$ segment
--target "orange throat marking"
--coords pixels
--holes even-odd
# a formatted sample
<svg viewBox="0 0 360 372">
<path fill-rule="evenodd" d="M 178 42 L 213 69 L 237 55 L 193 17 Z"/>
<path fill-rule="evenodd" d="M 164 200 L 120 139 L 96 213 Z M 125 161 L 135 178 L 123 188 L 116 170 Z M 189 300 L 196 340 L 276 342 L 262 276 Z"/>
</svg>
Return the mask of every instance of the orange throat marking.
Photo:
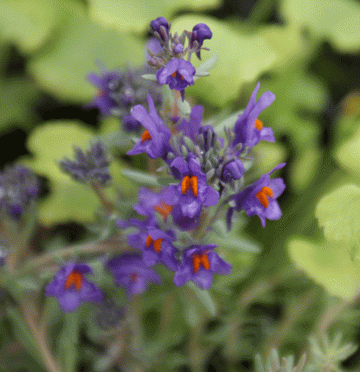
<svg viewBox="0 0 360 372">
<path fill-rule="evenodd" d="M 171 77 L 176 78 L 176 75 L 178 71 L 176 71 L 172 73 L 171 76 Z M 181 79 L 184 80 L 184 79 L 183 75 L 179 74 Z"/>
<path fill-rule="evenodd" d="M 273 198 L 273 192 L 271 188 L 264 186 L 257 194 L 256 192 L 256 196 L 262 205 L 263 207 L 267 208 L 269 204 L 268 196 L 269 197 Z"/>
<path fill-rule="evenodd" d="M 201 265 L 203 266 L 205 270 L 209 270 L 210 268 L 210 263 L 207 254 L 207 252 L 204 253 L 195 255 L 194 255 L 191 257 L 193 261 L 193 272 L 196 273 L 197 273 Z"/>
<path fill-rule="evenodd" d="M 263 123 L 258 119 L 257 118 L 254 126 L 257 130 L 258 130 L 260 131 L 263 127 Z"/>
<path fill-rule="evenodd" d="M 163 240 L 162 238 L 154 240 L 152 239 L 150 235 L 148 235 L 146 239 L 145 244 L 146 248 L 149 248 L 152 244 L 154 249 L 154 250 L 156 253 L 160 253 L 161 251 L 161 245 Z"/>
<path fill-rule="evenodd" d="M 66 279 L 65 284 L 65 289 L 70 289 L 73 285 L 77 291 L 81 290 L 83 283 L 83 274 L 77 271 L 72 271 L 68 276 Z"/>
<path fill-rule="evenodd" d="M 146 129 L 142 135 L 141 138 L 141 143 L 143 143 L 144 142 L 152 139 L 151 135 L 147 129 Z"/>
<path fill-rule="evenodd" d="M 190 188 L 192 191 L 194 196 L 197 197 L 198 193 L 198 178 L 195 176 L 191 176 L 185 175 L 181 183 L 181 190 L 183 195 L 185 195 L 189 190 Z"/>
<path fill-rule="evenodd" d="M 138 276 L 137 274 L 133 273 L 131 275 L 130 273 L 130 278 L 131 282 L 135 282 L 137 280 Z"/>
<path fill-rule="evenodd" d="M 166 220 L 169 215 L 172 211 L 172 206 L 166 204 L 165 202 L 161 201 L 160 205 L 155 205 L 153 208 L 161 215 L 164 220 Z"/>
</svg>

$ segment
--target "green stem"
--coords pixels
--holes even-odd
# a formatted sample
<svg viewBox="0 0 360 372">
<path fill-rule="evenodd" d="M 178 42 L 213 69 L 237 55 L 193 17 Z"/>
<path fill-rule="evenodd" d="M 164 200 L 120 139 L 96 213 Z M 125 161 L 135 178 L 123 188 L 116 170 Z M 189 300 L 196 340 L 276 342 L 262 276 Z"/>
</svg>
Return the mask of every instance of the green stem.
<svg viewBox="0 0 360 372">
<path fill-rule="evenodd" d="M 98 197 L 102 204 L 109 213 L 110 214 L 114 213 L 116 210 L 113 203 L 106 197 L 101 186 L 97 183 L 96 182 L 92 182 L 91 185 L 93 189 Z"/>
<path fill-rule="evenodd" d="M 82 255 L 95 255 L 97 254 L 115 252 L 120 253 L 135 250 L 129 246 L 124 238 L 120 236 L 117 236 L 107 241 L 101 242 L 95 241 L 82 244 L 78 245 L 71 246 L 56 250 L 56 253 L 46 253 L 36 258 L 32 259 L 26 264 L 24 268 L 19 271 L 19 275 L 25 275 L 33 272 L 40 269 L 46 269 L 49 265 L 57 263 L 56 258 L 61 258 L 65 259 L 73 257 L 75 254 Z"/>
</svg>

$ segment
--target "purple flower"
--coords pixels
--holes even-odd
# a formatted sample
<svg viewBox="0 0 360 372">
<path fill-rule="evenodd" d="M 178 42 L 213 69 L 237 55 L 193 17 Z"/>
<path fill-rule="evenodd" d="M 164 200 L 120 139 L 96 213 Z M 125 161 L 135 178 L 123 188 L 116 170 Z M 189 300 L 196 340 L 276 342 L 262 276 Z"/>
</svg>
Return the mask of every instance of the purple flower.
<svg viewBox="0 0 360 372">
<path fill-rule="evenodd" d="M 261 176 L 261 178 L 246 188 L 240 193 L 231 198 L 237 205 L 228 209 L 227 216 L 227 223 L 229 231 L 231 227 L 231 218 L 234 210 L 239 212 L 242 208 L 246 212 L 249 217 L 255 215 L 259 216 L 263 227 L 265 227 L 266 222 L 266 218 L 272 220 L 279 220 L 282 214 L 281 210 L 276 199 L 281 195 L 286 187 L 282 178 L 270 179 L 270 175 L 276 170 L 284 167 L 287 163 L 281 163 L 274 168 L 273 170 L 266 174 Z"/>
<path fill-rule="evenodd" d="M 161 278 L 156 272 L 146 266 L 145 265 L 140 255 L 127 253 L 112 259 L 107 264 L 107 266 L 114 276 L 115 282 L 117 285 L 125 288 L 128 297 L 135 294 L 141 294 L 146 290 L 149 282 L 153 282 L 157 284 L 161 284 Z"/>
<path fill-rule="evenodd" d="M 105 116 L 110 114 L 112 109 L 117 106 L 117 102 L 111 97 L 111 93 L 118 87 L 120 83 L 121 77 L 119 73 L 115 71 L 109 71 L 107 72 L 102 72 L 100 76 L 96 75 L 95 73 L 91 73 L 86 76 L 89 82 L 96 86 L 99 90 L 93 101 L 86 105 L 86 107 L 97 107 L 101 114 Z"/>
<path fill-rule="evenodd" d="M 141 127 L 141 123 L 132 116 L 130 115 L 125 115 L 122 120 L 123 123 L 123 127 L 126 132 L 134 132 L 140 129 Z"/>
<path fill-rule="evenodd" d="M 163 17 L 158 17 L 157 19 L 153 20 L 150 22 L 150 26 L 152 30 L 155 34 L 156 31 L 160 36 L 163 42 L 164 42 L 168 39 L 170 26 L 167 20 Z"/>
<path fill-rule="evenodd" d="M 244 165 L 242 163 L 240 159 L 235 159 L 226 163 L 222 169 L 221 180 L 225 182 L 231 182 L 231 181 L 240 179 L 243 175 L 245 171 Z"/>
<path fill-rule="evenodd" d="M 264 127 L 261 121 L 257 118 L 264 109 L 270 106 L 275 99 L 275 95 L 269 91 L 265 92 L 256 102 L 256 96 L 260 86 L 260 81 L 256 86 L 245 109 L 242 114 L 240 114 L 235 124 L 234 130 L 235 134 L 235 138 L 232 144 L 233 147 L 240 143 L 243 145 L 243 148 L 247 147 L 251 148 L 258 144 L 260 140 L 263 140 L 271 142 L 276 142 L 271 128 Z"/>
<path fill-rule="evenodd" d="M 165 221 L 169 215 L 172 211 L 172 206 L 168 205 L 164 202 L 164 195 L 166 191 L 166 187 L 158 192 L 154 192 L 146 188 L 140 188 L 138 195 L 138 203 L 133 206 L 133 208 L 138 214 L 146 216 L 151 219 L 155 221 L 155 211 L 161 215 Z"/>
<path fill-rule="evenodd" d="M 74 262 L 69 262 L 59 270 L 50 283 L 49 282 L 45 289 L 45 295 L 48 296 L 56 297 L 63 312 L 72 312 L 83 302 L 100 302 L 103 298 L 103 294 L 96 285 L 85 278 L 85 274 L 93 274 L 91 267 L 85 264 L 78 264 Z"/>
<path fill-rule="evenodd" d="M 99 183 L 103 186 L 107 185 L 111 179 L 109 171 L 110 162 L 108 156 L 107 148 L 99 141 L 92 143 L 90 149 L 86 151 L 84 151 L 74 145 L 75 160 L 71 160 L 65 157 L 59 164 L 60 167 L 63 172 L 70 174 L 73 179 L 80 182 L 94 181 Z"/>
<path fill-rule="evenodd" d="M 200 289 L 209 289 L 211 286 L 214 272 L 215 273 L 223 275 L 229 275 L 232 266 L 223 260 L 212 250 L 217 246 L 212 244 L 203 246 L 195 245 L 190 247 L 183 252 L 183 260 L 174 277 L 174 282 L 177 287 L 184 285 L 187 281 L 191 280 L 197 284 Z"/>
<path fill-rule="evenodd" d="M 29 169 L 20 165 L 6 167 L 5 169 L 0 175 L 0 208 L 4 207 L 9 215 L 18 220 L 23 214 L 31 203 L 38 197 L 39 191 L 39 183 L 35 174 Z"/>
<path fill-rule="evenodd" d="M 199 209 L 199 211 L 195 216 L 191 218 L 183 214 L 182 210 L 180 205 L 175 205 L 172 210 L 172 212 L 173 222 L 181 229 L 187 231 L 195 229 L 198 225 L 200 221 L 200 216 L 201 212 Z"/>
<path fill-rule="evenodd" d="M 154 159 L 160 157 L 164 157 L 170 148 L 169 142 L 171 135 L 170 130 L 165 126 L 157 113 L 151 96 L 148 93 L 149 114 L 143 106 L 138 105 L 133 108 L 131 115 L 145 127 L 145 131 L 131 150 L 126 153 L 129 155 L 135 155 L 144 152 Z"/>
<path fill-rule="evenodd" d="M 183 119 L 181 123 L 177 126 L 177 131 L 182 131 L 184 136 L 188 137 L 193 140 L 194 143 L 196 143 L 196 138 L 201 128 L 201 124 L 203 112 L 204 108 L 200 105 L 192 106 L 189 121 L 185 119 Z"/>
<path fill-rule="evenodd" d="M 195 159 L 191 158 L 187 164 L 182 157 L 176 157 L 171 164 L 171 169 L 175 178 L 176 178 L 182 181 L 177 185 L 170 185 L 164 196 L 164 202 L 170 205 L 175 205 L 179 204 L 183 215 L 192 218 L 196 216 L 200 211 L 201 205 L 208 206 L 212 206 L 217 204 L 220 195 L 211 186 L 207 186 L 206 181 L 206 175 L 201 170 L 200 164 Z"/>
<path fill-rule="evenodd" d="M 213 34 L 209 27 L 205 24 L 204 23 L 200 23 L 196 25 L 193 28 L 190 41 L 190 48 L 193 48 L 195 40 L 196 41 L 197 41 L 199 48 L 201 47 L 205 39 L 211 39 Z M 201 58 L 200 53 L 200 49 L 196 51 L 196 54 L 200 60 Z"/>
<path fill-rule="evenodd" d="M 153 266 L 158 263 L 161 262 L 171 270 L 175 271 L 177 269 L 178 263 L 175 257 L 176 249 L 172 244 L 175 239 L 175 235 L 173 231 L 170 230 L 165 232 L 155 226 L 148 226 L 144 223 L 144 229 L 138 233 L 129 235 L 128 240 L 129 245 L 142 251 L 143 253 L 142 258 L 146 266 Z"/>
<path fill-rule="evenodd" d="M 167 63 L 165 67 L 161 68 L 156 74 L 156 78 L 160 84 L 168 84 L 171 89 L 179 90 L 184 101 L 184 91 L 187 86 L 194 84 L 194 76 L 196 71 L 194 66 L 189 62 L 183 59 L 173 58 Z"/>
</svg>

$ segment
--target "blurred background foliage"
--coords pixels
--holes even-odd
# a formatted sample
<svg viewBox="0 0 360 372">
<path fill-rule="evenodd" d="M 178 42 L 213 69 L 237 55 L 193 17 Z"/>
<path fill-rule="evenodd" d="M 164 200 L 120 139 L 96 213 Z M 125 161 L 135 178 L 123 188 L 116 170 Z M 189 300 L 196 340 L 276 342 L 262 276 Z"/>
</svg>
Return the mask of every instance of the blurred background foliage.
<svg viewBox="0 0 360 372">
<path fill-rule="evenodd" d="M 261 115 L 264 124 L 273 128 L 278 143 L 261 143 L 256 149 L 257 156 L 253 176 L 257 177 L 282 161 L 288 162 L 284 175 L 287 188 L 280 201 L 283 212 L 281 221 L 269 221 L 264 230 L 257 218 L 240 218 L 235 232 L 229 236 L 220 222 L 213 240 L 233 267 L 231 276 L 216 278 L 211 294 L 192 288 L 176 289 L 168 273 L 163 273 L 165 284 L 150 289 L 129 311 L 138 315 L 142 328 L 141 351 L 137 357 L 149 370 L 178 371 L 292 371 L 295 365 L 291 359 L 282 360 L 270 351 L 275 347 L 283 355 L 293 354 L 297 361 L 305 350 L 311 362 L 304 371 L 360 371 L 360 355 L 352 346 L 342 347 L 335 332 L 341 331 L 346 341 L 360 342 L 359 312 L 360 256 L 360 2 L 355 0 L 151 0 L 0 0 L 0 127 L 1 167 L 18 160 L 33 168 L 42 178 L 43 193 L 38 213 L 40 223 L 32 245 L 34 252 L 52 252 L 59 248 L 91 236 L 84 224 L 92 223 L 95 230 L 98 201 L 92 193 L 60 172 L 56 162 L 64 156 L 72 157 L 72 145 L 86 145 L 93 136 L 120 138 L 118 122 L 112 118 L 101 118 L 96 109 L 83 109 L 95 94 L 95 89 L 86 79 L 87 73 L 97 71 L 97 62 L 110 69 L 143 65 L 149 21 L 162 15 L 172 22 L 174 31 L 190 30 L 195 23 L 206 22 L 215 35 L 206 45 L 212 51 L 203 53 L 203 60 L 216 53 L 219 58 L 209 77 L 200 80 L 187 92 L 190 102 L 204 104 L 206 118 L 215 125 L 244 107 L 257 81 L 261 80 L 261 91 L 270 90 L 277 96 L 274 104 Z M 45 299 L 44 322 L 52 331 L 52 345 L 63 362 L 64 371 L 119 371 L 117 347 L 121 344 L 121 332 L 107 323 L 107 308 L 99 308 L 96 316 L 106 325 L 102 328 L 94 320 L 94 311 L 86 310 L 64 317 L 52 299 Z M 16 308 L 5 308 L 0 296 L 0 371 L 44 371 L 41 355 Z M 140 185 L 121 173 L 132 165 L 143 171 L 142 162 L 125 157 L 124 152 L 117 155 L 111 172 L 124 200 L 123 209 L 130 210 L 125 198 L 135 196 Z M 94 260 L 92 264 L 105 291 L 114 291 L 110 276 L 104 272 L 100 263 Z M 39 290 L 39 281 L 33 283 L 25 275 L 24 286 L 12 291 Z M 308 347 L 308 336 L 323 340 L 329 331 L 335 342 L 325 341 L 323 350 L 314 340 Z M 112 197 L 118 190 L 109 188 L 107 196 Z M 253 362 L 256 352 L 263 354 Z M 121 290 L 114 297 L 121 299 Z"/>
</svg>

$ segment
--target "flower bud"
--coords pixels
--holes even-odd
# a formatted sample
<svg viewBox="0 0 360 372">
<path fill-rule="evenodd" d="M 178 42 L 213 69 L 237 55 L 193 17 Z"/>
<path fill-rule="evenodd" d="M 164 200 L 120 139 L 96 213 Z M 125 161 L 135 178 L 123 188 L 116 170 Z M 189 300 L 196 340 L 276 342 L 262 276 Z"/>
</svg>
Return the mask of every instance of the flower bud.
<svg viewBox="0 0 360 372">
<path fill-rule="evenodd" d="M 168 37 L 170 27 L 168 21 L 163 17 L 158 17 L 157 19 L 153 20 L 150 22 L 150 26 L 152 30 L 155 34 L 156 31 L 160 36 L 163 42 L 164 41 L 165 42 Z M 166 35 L 166 39 L 165 36 L 161 31 L 161 27 L 163 27 L 164 30 L 165 28 Z"/>
<path fill-rule="evenodd" d="M 225 182 L 231 182 L 231 181 L 240 179 L 243 175 L 245 171 L 244 165 L 242 163 L 239 159 L 234 159 L 225 164 L 222 171 L 221 179 Z"/>
</svg>

